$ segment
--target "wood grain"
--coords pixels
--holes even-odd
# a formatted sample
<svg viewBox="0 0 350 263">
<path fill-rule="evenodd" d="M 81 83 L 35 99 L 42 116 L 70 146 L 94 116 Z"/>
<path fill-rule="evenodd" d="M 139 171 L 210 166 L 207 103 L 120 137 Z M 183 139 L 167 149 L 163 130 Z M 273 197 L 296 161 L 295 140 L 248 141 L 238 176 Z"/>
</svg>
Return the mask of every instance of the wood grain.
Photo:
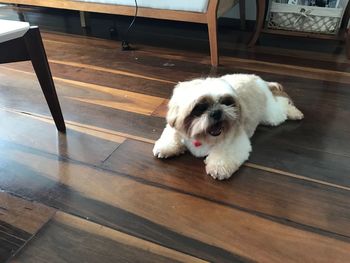
<svg viewBox="0 0 350 263">
<path fill-rule="evenodd" d="M 126 111 L 134 112 L 149 115 L 160 105 L 163 103 L 164 99 L 156 97 L 123 90 L 116 89 L 104 86 L 77 81 L 52 77 L 58 84 L 68 84 L 72 88 L 77 88 L 91 90 L 96 91 L 101 95 L 108 95 L 106 96 L 102 96 L 103 99 L 91 99 L 81 98 L 74 96 L 65 96 L 70 99 L 99 105 L 113 108 L 122 109 Z M 31 78 L 32 74 L 31 73 L 19 70 L 4 67 L 3 69 L 5 70 L 15 71 L 12 73 L 28 74 Z"/>
<path fill-rule="evenodd" d="M 239 64 L 240 69 L 243 69 L 260 72 L 264 72 L 276 74 L 284 76 L 287 75 L 297 77 L 301 76 L 304 78 L 320 80 L 338 82 L 348 84 L 350 83 L 350 73 L 346 72 L 341 72 L 332 70 L 328 70 L 306 67 L 276 63 L 267 62 L 254 60 L 254 61 L 238 58 L 226 57 L 222 59 L 222 63 L 233 64 Z"/>
<path fill-rule="evenodd" d="M 280 222 L 290 221 L 306 226 L 313 226 L 315 231 L 319 229 L 350 237 L 349 227 L 343 227 L 350 223 L 350 216 L 349 211 L 350 203 L 348 202 L 350 191 L 337 189 L 313 182 L 308 182 L 287 176 L 264 172 L 248 167 L 241 168 L 229 181 L 224 183 L 216 182 L 206 175 L 203 160 L 187 155 L 167 160 L 156 160 L 151 153 L 153 145 L 145 143 L 127 140 L 109 158 L 104 164 L 106 168 L 174 189 L 224 204 L 230 207 L 238 207 L 252 211 L 260 212 L 265 216 L 271 216 Z M 341 213 L 342 217 L 332 217 Z"/>
<path fill-rule="evenodd" d="M 248 51 L 242 44 L 248 33 L 238 33 L 224 27 L 220 28 L 220 49 L 226 54 L 221 61 L 222 66 L 212 70 L 208 65 L 206 30 L 187 26 L 168 32 L 169 25 L 159 24 L 149 27 L 146 22 L 139 21 L 133 33 L 141 39 L 138 51 L 122 52 L 115 47 L 121 43 L 94 38 L 53 33 L 42 34 L 68 126 L 67 137 L 57 136 L 29 64 L 11 64 L 0 69 L 0 188 L 22 197 L 62 211 L 29 242 L 36 230 L 22 229 L 29 226 L 28 220 L 3 221 L 0 214 L 0 255 L 6 259 L 26 243 L 25 249 L 16 260 L 27 262 L 71 260 L 79 262 L 91 259 L 110 262 L 115 258 L 125 261 L 147 260 L 154 261 L 192 261 L 199 259 L 211 262 L 345 262 L 349 259 L 350 229 L 349 140 L 350 128 L 347 122 L 350 113 L 349 62 L 342 59 L 342 52 L 320 44 L 309 54 L 291 40 L 287 49 L 262 45 Z M 229 181 L 218 182 L 205 175 L 203 160 L 187 155 L 162 161 L 153 158 L 151 151 L 154 140 L 158 138 L 164 126 L 167 101 L 176 82 L 197 77 L 216 76 L 233 72 L 256 73 L 268 80 L 281 82 L 307 118 L 301 122 L 287 122 L 279 127 L 259 127 L 252 140 L 254 149 L 249 163 L 242 167 Z M 71 18 L 77 22 L 74 12 L 34 10 L 26 19 L 60 30 L 73 32 L 77 29 L 64 27 Z M 105 28 L 110 26 L 113 19 L 92 14 L 92 18 Z M 278 41 L 269 39 L 273 45 L 285 45 Z M 25 214 L 20 208 L 18 215 Z M 17 207 L 14 201 L 10 207 Z"/>
<path fill-rule="evenodd" d="M 58 134 L 56 131 L 52 121 L 48 123 L 41 120 L 34 120 L 25 115 L 20 115 L 15 113 L 7 112 L 0 110 L 0 117 L 2 120 L 2 128 L 0 131 L 0 139 L 2 147 L 9 147 L 10 148 L 18 146 L 29 147 L 65 158 L 82 161 L 97 165 L 101 163 L 124 141 L 123 137 L 116 135 L 111 135 L 101 134 L 101 132 L 75 126 L 68 129 L 66 134 Z"/>
<path fill-rule="evenodd" d="M 244 32 L 236 32 L 233 34 L 220 34 L 220 41 L 221 53 L 227 56 L 270 62 L 293 65 L 316 68 L 349 72 L 349 62 L 346 58 L 344 52 L 338 53 L 329 52 L 329 49 L 335 48 L 336 45 L 327 46 L 323 47 L 318 41 L 308 40 L 312 42 L 306 43 L 302 40 L 300 44 L 315 47 L 315 43 L 319 44 L 316 49 L 304 50 L 301 48 L 294 48 L 293 45 L 295 42 L 299 44 L 295 38 L 293 42 L 288 39 L 280 39 L 276 40 L 270 39 L 270 45 L 258 45 L 253 48 L 246 49 L 246 34 L 249 38 L 251 34 Z M 200 63 L 207 64 L 208 62 L 201 52 L 192 52 L 184 49 L 178 50 L 162 47 L 155 47 L 138 43 L 139 48 L 137 52 L 138 56 L 144 54 L 175 61 L 180 60 L 189 62 L 190 61 Z M 114 50 L 116 45 L 114 41 L 108 41 L 100 39 L 95 39 L 91 38 L 87 41 L 84 37 L 75 36 L 75 38 L 66 39 L 65 36 L 58 33 L 43 32 L 46 40 L 78 44 L 86 46 L 91 42 L 97 47 L 107 49 Z M 182 31 L 182 34 L 192 34 L 187 31 Z M 198 40 L 197 47 L 201 44 Z M 289 45 L 281 45 L 282 42 Z M 327 52 L 321 52 L 324 48 Z M 225 29 L 221 28 L 222 32 Z M 165 37 L 161 35 L 158 37 Z"/>
<path fill-rule="evenodd" d="M 14 227 L 22 230 L 30 234 L 35 234 L 48 220 L 53 214 L 55 210 L 37 203 L 24 200 L 17 197 L 11 195 L 5 192 L 0 192 L 0 205 L 1 209 L 0 220 Z"/>
<path fill-rule="evenodd" d="M 174 71 L 174 67 L 164 66 L 165 63 L 169 62 L 169 59 L 164 59 L 155 55 L 150 55 L 134 53 L 126 53 L 116 49 L 96 49 L 91 46 L 86 46 L 82 50 L 78 44 L 72 44 L 50 41 L 47 45 L 44 38 L 45 47 L 48 55 L 49 61 L 61 61 L 65 63 L 79 63 L 76 65 L 91 65 L 94 67 L 106 68 L 108 64 L 108 68 L 122 72 L 126 72 L 135 76 L 139 76 L 143 79 L 158 79 L 161 83 L 165 80 L 169 83 L 177 82 L 181 80 L 197 77 L 201 75 L 196 68 L 193 67 L 194 64 L 198 64 L 198 62 L 188 62 L 181 60 L 173 60 L 176 71 Z M 202 65 L 199 69 L 203 68 L 205 70 L 204 74 L 206 74 L 210 71 L 210 67 L 207 65 Z M 90 56 L 86 56 L 86 54 L 95 54 L 91 56 L 97 58 L 92 60 Z M 59 52 L 59 50 L 66 50 L 66 52 Z M 181 75 L 177 74 L 180 70 Z"/>
<path fill-rule="evenodd" d="M 295 102 L 304 112 L 306 119 L 301 122 L 289 122 L 277 127 L 270 128 L 266 127 L 259 127 L 252 140 L 254 149 L 251 158 L 251 162 L 261 165 L 329 183 L 349 187 L 349 181 L 346 175 L 350 170 L 347 160 L 350 155 L 349 146 L 347 142 L 350 130 L 344 121 L 333 122 L 334 116 L 345 120 L 349 115 L 350 109 L 346 99 L 350 94 L 350 90 L 345 86 L 341 84 L 332 85 L 327 83 L 299 78 L 276 77 L 270 74 L 268 79 L 279 81 L 285 84 L 287 92 L 294 98 Z M 126 137 L 139 137 L 154 140 L 158 138 L 164 126 L 164 119 L 166 108 L 166 100 L 155 97 L 111 88 L 72 80 L 56 79 L 64 83 L 63 89 L 59 86 L 69 100 L 62 100 L 67 120 L 87 126 L 92 126 L 114 131 Z M 26 84 L 19 83 L 17 87 L 13 87 L 8 76 L 4 76 L 4 80 L 8 79 L 5 83 L 12 86 L 11 93 L 18 89 L 17 97 L 22 96 L 23 90 L 19 88 Z M 25 107 L 21 106 L 20 110 L 44 113 L 43 109 L 35 109 L 28 101 Z M 133 111 L 137 113 L 150 114 L 155 117 L 145 118 L 139 115 L 124 112 L 124 110 Z M 80 98 L 81 102 L 93 102 L 92 106 L 85 103 L 72 103 L 71 97 Z M 115 94 L 116 103 L 110 99 L 109 94 Z M 94 110 L 93 105 L 99 105 L 99 111 Z M 325 169 L 324 159 L 328 161 L 327 169 Z M 280 160 L 275 159 L 282 155 L 286 157 Z M 322 104 L 322 114 L 317 114 Z M 30 92 L 33 100 L 38 96 L 33 96 L 33 91 Z M 76 107 L 81 109 L 77 116 Z M 91 119 L 92 114 L 100 117 Z M 131 100 L 126 99 L 123 95 L 129 96 Z M 302 89 L 304 84 L 309 89 Z M 146 102 L 138 104 L 138 100 Z M 5 100 L 5 105 L 13 105 L 9 104 Z M 323 125 L 327 123 L 332 123 L 332 125 Z M 95 100 L 99 97 L 103 100 Z M 289 143 L 295 141 L 293 145 Z M 296 165 L 297 160 L 300 164 Z M 74 92 L 74 96 L 70 95 Z"/>
<path fill-rule="evenodd" d="M 106 173 L 95 167 L 89 167 L 75 161 L 63 160 L 50 154 L 27 147 L 23 147 L 18 146 L 16 150 L 7 148 L 7 153 L 1 153 L 1 167 L 5 168 L 0 170 L 0 181 L 4 189 L 14 192 L 43 203 L 94 221 L 102 225 L 107 226 L 162 245 L 211 261 L 218 260 L 221 262 L 241 262 L 242 257 L 218 247 L 187 236 L 183 231 L 179 233 L 167 227 L 124 209 L 116 206 L 116 203 L 110 204 L 88 196 L 80 190 L 74 191 L 74 184 L 67 183 L 70 181 L 78 182 L 86 172 L 90 175 L 78 183 L 82 185 L 89 185 L 97 183 L 94 187 L 96 193 L 112 195 L 118 199 L 121 198 L 116 187 L 118 184 L 119 176 L 113 173 Z M 103 186 L 104 190 L 102 190 L 98 181 L 106 183 L 105 178 L 109 181 L 108 183 L 114 190 L 108 189 L 107 185 Z M 22 154 L 26 155 L 24 163 L 19 160 L 24 157 Z M 49 171 L 44 171 L 41 167 L 45 169 L 49 168 Z M 111 182 L 117 179 L 116 184 Z M 140 199 L 138 194 L 134 197 Z M 46 163 L 45 167 L 40 165 Z M 16 165 L 16 170 L 12 169 Z M 74 164 L 75 168 L 70 165 Z"/>
<path fill-rule="evenodd" d="M 259 216 L 254 213 L 237 208 L 228 206 L 179 191 L 171 191 L 160 186 L 146 184 L 130 178 L 75 162 L 62 162 L 58 159 L 46 154 L 23 148 L 17 148 L 1 154 L 2 166 L 11 168 L 11 162 L 19 168 L 15 171 L 3 170 L 0 177 L 1 183 L 7 189 L 15 192 L 19 189 L 13 178 L 25 183 L 26 190 L 21 183 L 20 191 L 31 198 L 36 198 L 42 202 L 54 204 L 61 209 L 77 213 L 83 217 L 89 216 L 92 220 L 105 224 L 109 224 L 116 228 L 115 219 L 121 209 L 137 216 L 133 221 L 124 222 L 126 229 L 130 229 L 130 224 L 135 224 L 136 220 L 145 220 L 151 222 L 147 227 L 159 226 L 178 233 L 185 233 L 186 237 L 214 247 L 222 249 L 228 253 L 252 260 L 276 262 L 287 259 L 293 261 L 301 258 L 305 261 L 314 260 L 316 256 L 319 262 L 343 262 L 349 255 L 349 245 L 348 240 L 327 234 L 321 231 L 311 231 L 306 228 L 300 228 Z M 104 210 L 108 207 L 110 214 L 104 215 L 103 220 L 97 216 L 97 210 L 94 209 L 96 200 Z M 144 235 L 148 232 L 137 228 L 135 235 Z M 170 177 L 175 185 L 186 181 Z M 185 252 L 192 248 L 180 246 L 175 249 Z M 188 183 L 196 186 L 192 179 Z M 221 189 L 221 193 L 225 196 L 226 192 Z M 48 188 L 44 192 L 42 187 Z M 207 255 L 202 259 L 209 259 Z M 268 244 L 265 240 L 271 240 Z"/>
<path fill-rule="evenodd" d="M 76 82 L 68 81 L 61 84 L 56 82 L 56 86 L 61 102 L 63 111 L 66 121 L 71 121 L 81 123 L 85 125 L 96 126 L 120 132 L 142 137 L 150 137 L 154 139 L 157 137 L 156 131 L 162 129 L 164 122 L 162 118 L 149 116 L 146 120 L 142 115 L 130 111 L 145 112 L 151 114 L 164 100 L 160 98 L 145 95 L 121 90 L 120 91 L 110 88 L 89 84 L 76 86 Z M 1 80 L 2 94 L 8 98 L 1 101 L 3 106 L 16 109 L 16 110 L 41 114 L 48 114 L 47 106 L 45 104 L 40 93 L 37 89 L 37 84 L 34 78 L 31 74 L 24 73 L 18 82 L 14 83 L 13 80 L 18 72 L 11 69 L 5 69 L 0 72 Z M 96 99 L 121 101 L 118 109 L 101 106 L 97 106 L 87 103 L 83 103 L 70 99 L 71 97 L 87 99 Z M 145 103 L 138 105 L 138 100 L 144 98 Z M 146 99 L 153 99 L 150 102 Z M 124 110 L 129 108 L 129 112 Z M 111 94 L 117 94 L 111 97 Z"/>
<path fill-rule="evenodd" d="M 253 49 L 247 49 L 245 41 L 242 44 L 242 37 L 236 34 L 232 34 L 232 39 L 226 41 L 225 36 L 221 36 L 221 41 L 222 53 L 226 54 L 225 58 L 232 57 L 243 59 L 247 59 L 251 61 L 266 62 L 273 62 L 284 66 L 285 64 L 299 66 L 302 64 L 304 67 L 343 72 L 348 72 L 349 70 L 348 63 L 343 54 L 332 54 L 328 52 L 323 53 L 312 50 L 313 51 L 306 51 L 284 47 L 282 48 L 278 46 L 281 40 L 273 47 L 264 45 L 254 47 Z M 145 55 L 171 60 L 176 65 L 181 64 L 186 66 L 186 62 L 196 62 L 196 64 L 205 64 L 208 62 L 203 58 L 203 54 L 182 50 L 177 52 L 172 49 L 166 49 L 162 47 L 158 47 L 144 46 L 140 43 L 140 49 L 137 51 L 138 57 L 142 58 Z M 69 43 L 84 44 L 88 46 L 87 42 L 82 43 L 83 39 L 79 42 L 73 39 L 66 40 L 61 35 L 47 33 L 45 36 L 47 40 L 51 40 L 61 42 L 69 41 Z M 113 42 L 101 41 L 92 39 L 93 43 L 101 48 L 110 49 L 112 53 L 116 46 Z M 231 66 L 231 63 L 226 63 L 221 66 Z M 192 69 L 200 69 L 198 67 L 192 67 Z M 231 42 L 237 42 L 233 46 Z"/>
<path fill-rule="evenodd" d="M 50 63 L 58 64 L 66 66 L 78 67 L 81 68 L 93 70 L 98 72 L 102 72 L 115 74 L 120 75 L 137 78 L 142 79 L 155 81 L 163 83 L 171 84 L 175 84 L 175 82 L 166 80 L 164 79 L 149 77 L 144 75 L 132 73 L 131 72 L 123 71 L 115 69 L 111 69 L 106 67 L 94 66 L 94 65 L 78 63 L 66 61 L 54 60 L 50 59 Z"/>
<path fill-rule="evenodd" d="M 55 210 L 53 209 L 37 203 L 24 200 L 4 192 L 0 192 L 0 261 L 5 262 L 22 248 L 28 240 L 30 240 L 36 233 L 54 214 Z"/>
<path fill-rule="evenodd" d="M 12 262 L 60 262 L 64 261 L 85 262 L 116 262 L 116 261 L 129 262 L 208 262 L 158 245 L 123 233 L 62 212 L 57 212 L 52 220 L 36 236 L 27 247 L 20 252 Z"/>
<path fill-rule="evenodd" d="M 140 78 L 122 74 L 117 74 L 112 72 L 101 70 L 95 70 L 88 67 L 74 66 L 60 63 L 50 62 L 50 66 L 53 74 L 56 80 L 63 80 L 79 83 L 83 82 L 86 84 L 97 85 L 102 87 L 106 87 L 134 92 L 157 97 L 165 98 L 169 98 L 174 86 L 174 82 L 168 83 Z M 32 73 L 33 72 L 32 67 L 29 63 L 17 63 L 15 64 L 7 64 L 6 67 L 12 69 L 20 71 Z"/>
<path fill-rule="evenodd" d="M 349 84 L 349 79 L 350 73 L 331 69 L 327 69 L 307 67 L 285 64 L 282 60 L 277 63 L 266 61 L 260 61 L 253 58 L 223 56 L 221 62 L 224 67 L 232 67 L 232 65 L 238 65 L 239 71 L 248 70 L 263 73 L 271 73 L 279 75 L 301 77 L 318 80 L 332 81 Z M 151 66 L 158 66 L 158 79 L 160 75 L 163 79 L 167 79 L 171 81 L 177 81 L 190 78 L 199 77 L 202 73 L 196 74 L 192 71 L 197 71 L 201 68 L 205 69 L 207 75 L 210 70 L 207 66 L 203 65 L 199 67 L 201 60 L 184 60 L 180 56 L 181 60 L 173 59 L 173 63 L 176 65 L 182 65 L 182 71 L 180 67 L 175 68 L 183 73 L 181 76 L 182 79 L 178 79 L 171 70 L 164 67 L 162 67 L 162 63 L 158 62 L 162 56 L 158 55 L 151 60 L 151 55 L 145 55 L 137 54 L 138 69 L 130 67 L 132 63 L 132 57 L 122 54 L 119 55 L 125 57 L 124 63 L 119 63 L 112 59 L 117 52 L 109 49 L 109 58 L 105 55 L 108 50 L 99 50 L 98 52 L 94 51 L 96 56 L 105 58 L 107 60 L 110 67 L 117 69 L 119 68 L 127 71 L 131 70 L 141 72 L 137 75 L 154 76 L 153 72 L 149 72 L 150 68 L 143 67 L 146 63 Z M 60 42 L 51 42 L 47 49 L 48 50 L 49 58 L 55 61 L 64 61 L 69 62 L 73 60 L 83 64 L 92 64 L 99 67 L 105 67 L 105 65 L 99 63 L 99 60 L 91 61 L 87 61 L 87 57 L 78 58 L 75 54 L 73 57 L 68 57 L 63 54 L 58 54 L 57 47 L 65 48 L 67 44 Z M 69 48 L 77 55 L 82 52 L 78 50 L 78 45 L 73 45 Z M 87 47 L 83 50 L 88 53 L 92 53 L 91 47 Z M 197 67 L 189 66 L 197 63 Z M 143 64 L 139 64 L 142 60 Z"/>
</svg>

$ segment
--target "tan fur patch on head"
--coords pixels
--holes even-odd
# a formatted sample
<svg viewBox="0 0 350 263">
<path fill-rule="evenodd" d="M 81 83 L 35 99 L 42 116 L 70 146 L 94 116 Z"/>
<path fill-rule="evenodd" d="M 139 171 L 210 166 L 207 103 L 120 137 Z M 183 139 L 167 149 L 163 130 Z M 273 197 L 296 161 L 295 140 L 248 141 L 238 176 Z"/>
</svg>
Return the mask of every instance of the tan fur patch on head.
<svg viewBox="0 0 350 263">
<path fill-rule="evenodd" d="M 268 86 L 272 94 L 276 97 L 284 97 L 288 99 L 289 103 L 289 104 L 294 105 L 294 104 L 290 96 L 285 92 L 283 87 L 280 83 L 274 82 L 268 82 Z"/>
<path fill-rule="evenodd" d="M 279 83 L 275 82 L 268 82 L 268 86 L 272 93 L 273 92 L 277 92 L 282 91 L 283 93 L 284 89 L 283 86 Z"/>
</svg>

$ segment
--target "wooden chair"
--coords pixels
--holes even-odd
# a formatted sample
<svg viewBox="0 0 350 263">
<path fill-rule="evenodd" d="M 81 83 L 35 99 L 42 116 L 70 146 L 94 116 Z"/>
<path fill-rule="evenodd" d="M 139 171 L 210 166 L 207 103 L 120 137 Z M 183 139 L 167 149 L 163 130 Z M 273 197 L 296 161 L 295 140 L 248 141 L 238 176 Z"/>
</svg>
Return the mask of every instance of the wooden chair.
<svg viewBox="0 0 350 263">
<path fill-rule="evenodd" d="M 216 67 L 219 64 L 217 30 L 217 19 L 234 6 L 238 1 L 240 6 L 240 11 L 241 27 L 245 28 L 245 0 L 209 0 L 207 8 L 205 11 L 201 12 L 153 8 L 139 6 L 138 11 L 138 16 L 151 18 L 189 22 L 206 24 L 208 28 L 209 42 L 210 46 L 211 64 Z M 93 12 L 120 15 L 127 15 L 132 16 L 135 12 L 135 7 L 117 4 L 110 4 L 102 3 L 108 1 L 78 0 L 0 0 L 0 3 L 27 5 L 74 10 L 85 12 Z M 80 18 L 85 18 L 82 14 Z M 112 2 L 118 2 L 118 0 Z M 171 2 L 172 0 L 167 0 Z"/>
<path fill-rule="evenodd" d="M 41 87 L 57 128 L 60 132 L 65 132 L 66 128 L 52 77 L 41 37 L 40 32 L 38 27 L 31 27 L 28 23 L 22 22 L 4 20 L 0 20 L 0 64 L 4 63 L 24 61 L 31 60 L 33 67 L 35 71 Z"/>
</svg>

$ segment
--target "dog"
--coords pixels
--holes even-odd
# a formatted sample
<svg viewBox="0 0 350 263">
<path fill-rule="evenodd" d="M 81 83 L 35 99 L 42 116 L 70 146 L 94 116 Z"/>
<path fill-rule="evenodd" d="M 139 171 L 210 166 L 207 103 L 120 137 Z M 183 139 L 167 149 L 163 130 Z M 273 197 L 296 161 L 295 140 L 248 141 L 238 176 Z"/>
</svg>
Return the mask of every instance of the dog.
<svg viewBox="0 0 350 263">
<path fill-rule="evenodd" d="M 258 76 L 249 74 L 231 74 L 216 78 L 196 79 L 178 83 L 174 89 L 173 94 L 168 104 L 168 110 L 166 118 L 167 124 L 160 137 L 156 142 L 153 149 L 154 156 L 161 158 L 166 158 L 182 154 L 188 149 L 195 157 L 205 157 L 206 172 L 215 179 L 223 180 L 229 178 L 249 157 L 252 148 L 250 139 L 259 124 L 275 126 L 280 124 L 287 120 L 300 120 L 304 117 L 302 112 L 298 109 L 279 83 L 265 81 Z"/>
</svg>

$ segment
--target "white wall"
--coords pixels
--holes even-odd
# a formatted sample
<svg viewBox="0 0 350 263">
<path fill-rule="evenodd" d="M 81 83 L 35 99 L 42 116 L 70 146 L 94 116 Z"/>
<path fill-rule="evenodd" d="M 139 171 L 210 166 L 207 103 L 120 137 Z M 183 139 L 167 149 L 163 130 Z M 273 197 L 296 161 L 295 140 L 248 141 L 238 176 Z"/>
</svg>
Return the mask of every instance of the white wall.
<svg viewBox="0 0 350 263">
<path fill-rule="evenodd" d="M 255 20 L 256 14 L 256 1 L 254 0 L 243 0 L 246 4 L 246 19 L 249 20 Z M 226 12 L 225 17 L 236 18 L 238 19 L 239 17 L 239 4 L 237 4 L 234 8 L 227 13 Z"/>
</svg>

